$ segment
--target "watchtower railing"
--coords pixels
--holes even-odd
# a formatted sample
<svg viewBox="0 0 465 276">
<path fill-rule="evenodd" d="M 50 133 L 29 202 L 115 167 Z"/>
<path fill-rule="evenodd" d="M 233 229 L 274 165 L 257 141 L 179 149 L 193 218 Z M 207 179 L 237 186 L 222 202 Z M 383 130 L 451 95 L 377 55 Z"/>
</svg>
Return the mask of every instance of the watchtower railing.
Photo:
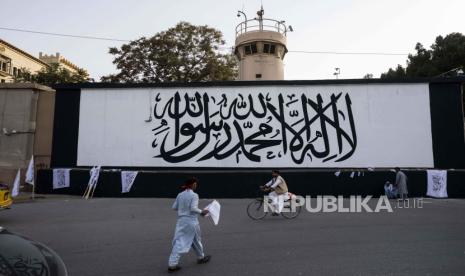
<svg viewBox="0 0 465 276">
<path fill-rule="evenodd" d="M 236 28 L 236 37 L 249 32 L 266 31 L 272 31 L 280 33 L 286 36 L 287 30 L 287 28 L 283 21 L 279 21 L 272 19 L 261 19 L 263 20 L 256 19 L 252 19 L 250 20 L 244 21 L 237 25 Z"/>
</svg>

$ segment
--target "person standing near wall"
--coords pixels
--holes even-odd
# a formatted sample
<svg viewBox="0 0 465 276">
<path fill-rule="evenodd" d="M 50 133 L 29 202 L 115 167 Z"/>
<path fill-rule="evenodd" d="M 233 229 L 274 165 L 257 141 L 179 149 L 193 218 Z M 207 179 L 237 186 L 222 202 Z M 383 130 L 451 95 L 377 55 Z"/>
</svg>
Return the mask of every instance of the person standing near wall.
<svg viewBox="0 0 465 276">
<path fill-rule="evenodd" d="M 199 196 L 194 191 L 197 187 L 197 180 L 194 178 L 189 178 L 182 187 L 185 191 L 179 193 L 172 207 L 178 214 L 178 218 L 176 226 L 175 233 L 173 240 L 173 247 L 169 259 L 168 272 L 174 272 L 182 268 L 178 265 L 181 253 L 187 253 L 190 249 L 192 247 L 197 255 L 197 263 L 200 264 L 206 263 L 210 260 L 211 256 L 205 255 L 201 241 L 201 234 L 198 219 L 198 215 L 205 216 L 208 212 L 208 210 L 200 210 L 198 207 Z"/>
<path fill-rule="evenodd" d="M 396 178 L 395 185 L 397 189 L 398 198 L 405 199 L 407 199 L 408 194 L 407 181 L 408 179 L 404 172 L 401 171 L 399 167 L 397 167 L 395 168 L 396 174 Z"/>
</svg>

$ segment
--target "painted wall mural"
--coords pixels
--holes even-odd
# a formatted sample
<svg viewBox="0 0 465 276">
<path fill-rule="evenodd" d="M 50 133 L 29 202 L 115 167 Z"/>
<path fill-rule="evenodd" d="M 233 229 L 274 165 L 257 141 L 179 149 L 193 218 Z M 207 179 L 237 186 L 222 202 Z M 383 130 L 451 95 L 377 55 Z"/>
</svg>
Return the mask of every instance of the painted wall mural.
<svg viewBox="0 0 465 276">
<path fill-rule="evenodd" d="M 361 85 L 315 85 L 160 88 L 102 89 L 82 89 L 81 98 L 78 148 L 78 165 L 173 167 L 271 167 L 389 167 L 393 166 L 432 167 L 433 163 L 428 84 L 365 84 Z"/>
</svg>

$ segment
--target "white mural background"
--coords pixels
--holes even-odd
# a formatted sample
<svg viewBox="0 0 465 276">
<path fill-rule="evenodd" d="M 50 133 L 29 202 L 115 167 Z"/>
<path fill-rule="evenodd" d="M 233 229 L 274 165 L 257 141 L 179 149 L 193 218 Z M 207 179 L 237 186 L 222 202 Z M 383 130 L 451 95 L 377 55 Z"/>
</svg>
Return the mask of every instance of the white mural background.
<svg viewBox="0 0 465 276">
<path fill-rule="evenodd" d="M 346 167 L 434 167 L 428 84 L 307 85 L 161 88 L 94 89 L 82 89 L 81 94 L 77 165 L 84 166 L 191 167 L 237 168 Z"/>
</svg>

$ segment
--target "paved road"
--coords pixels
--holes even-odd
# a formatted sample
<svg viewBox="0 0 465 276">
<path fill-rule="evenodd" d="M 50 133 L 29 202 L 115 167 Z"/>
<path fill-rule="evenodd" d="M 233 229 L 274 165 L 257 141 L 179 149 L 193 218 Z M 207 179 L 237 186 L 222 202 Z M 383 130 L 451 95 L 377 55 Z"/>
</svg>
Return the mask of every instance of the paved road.
<svg viewBox="0 0 465 276">
<path fill-rule="evenodd" d="M 393 213 L 302 213 L 296 220 L 287 220 L 280 217 L 270 217 L 260 221 L 250 221 L 245 212 L 245 207 L 249 200 L 223 199 L 220 225 L 214 227 L 208 218 L 201 218 L 201 224 L 206 252 L 213 255 L 212 261 L 205 265 L 196 265 L 194 253 L 184 255 L 181 262 L 183 269 L 175 275 L 274 275 L 465 275 L 465 200 L 432 200 L 421 209 L 395 209 Z M 172 199 L 94 199 L 86 201 L 76 198 L 54 198 L 40 199 L 35 202 L 16 204 L 10 211 L 0 212 L 0 225 L 44 243 L 56 250 L 63 258 L 71 275 L 83 276 L 90 275 L 165 275 L 175 223 L 175 213 L 170 210 Z M 201 206 L 207 205 L 207 200 L 201 200 Z"/>
</svg>

